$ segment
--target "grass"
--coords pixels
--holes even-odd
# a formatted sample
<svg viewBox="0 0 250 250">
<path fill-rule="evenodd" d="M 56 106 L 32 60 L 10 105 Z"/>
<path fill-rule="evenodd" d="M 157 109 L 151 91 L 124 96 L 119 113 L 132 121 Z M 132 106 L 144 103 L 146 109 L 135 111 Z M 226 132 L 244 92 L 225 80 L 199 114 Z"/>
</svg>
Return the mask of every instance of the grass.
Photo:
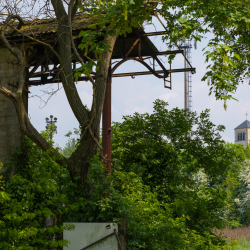
<svg viewBox="0 0 250 250">
<path fill-rule="evenodd" d="M 250 248 L 250 241 L 247 241 L 245 237 L 242 237 L 238 239 L 238 243 L 235 247 L 235 250 L 249 250 Z"/>
<path fill-rule="evenodd" d="M 237 250 L 250 250 L 250 226 L 248 227 L 244 227 L 232 229 L 227 228 L 217 231 L 217 234 L 219 234 L 223 236 L 226 236 L 229 242 L 231 242 L 231 240 L 237 240 L 238 242 L 234 249 Z"/>
</svg>

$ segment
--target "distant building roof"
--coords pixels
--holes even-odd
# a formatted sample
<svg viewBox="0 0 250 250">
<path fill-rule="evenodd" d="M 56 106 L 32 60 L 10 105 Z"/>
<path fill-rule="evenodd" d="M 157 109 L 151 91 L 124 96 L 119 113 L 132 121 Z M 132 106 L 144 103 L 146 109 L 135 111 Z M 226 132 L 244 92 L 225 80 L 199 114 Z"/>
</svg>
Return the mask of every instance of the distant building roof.
<svg viewBox="0 0 250 250">
<path fill-rule="evenodd" d="M 250 128 L 250 121 L 246 120 L 245 121 L 235 128 L 236 129 L 249 128 Z"/>
</svg>

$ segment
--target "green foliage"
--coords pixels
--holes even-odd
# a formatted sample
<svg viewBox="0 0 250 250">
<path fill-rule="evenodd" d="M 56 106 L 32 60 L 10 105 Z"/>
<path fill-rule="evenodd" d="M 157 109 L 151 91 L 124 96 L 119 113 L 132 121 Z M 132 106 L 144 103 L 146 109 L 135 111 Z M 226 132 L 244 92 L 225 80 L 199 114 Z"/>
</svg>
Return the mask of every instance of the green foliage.
<svg viewBox="0 0 250 250">
<path fill-rule="evenodd" d="M 128 238 L 128 249 L 202 249 L 223 249 L 224 240 L 209 233 L 209 230 L 203 234 L 195 230 L 190 229 L 187 225 L 190 218 L 183 214 L 179 217 L 175 218 L 175 212 L 169 204 L 160 202 L 158 199 L 157 194 L 152 192 L 149 186 L 145 185 L 140 177 L 132 172 L 127 173 L 121 172 L 116 172 L 114 185 L 118 188 L 120 195 L 122 195 L 123 205 L 120 213 L 123 217 L 128 218 L 128 230 L 127 234 Z M 111 199 L 115 197 L 112 195 Z"/>
<path fill-rule="evenodd" d="M 220 215 L 222 219 L 223 225 L 224 227 L 229 228 L 237 227 L 241 226 L 240 221 L 240 215 L 238 211 L 237 210 L 237 204 L 235 203 L 235 199 L 238 194 L 238 189 L 240 185 L 239 178 L 239 174 L 241 170 L 242 166 L 242 163 L 245 161 L 247 153 L 249 149 L 250 148 L 244 148 L 241 144 L 237 144 L 227 143 L 225 146 L 229 152 L 230 150 L 232 154 L 232 162 L 229 164 L 227 169 L 224 174 L 223 182 L 222 182 L 221 186 L 225 191 L 226 195 L 226 199 L 225 200 L 227 205 L 220 211 Z"/>
<path fill-rule="evenodd" d="M 66 227 L 62 225 L 60 219 L 68 210 L 73 212 L 74 208 L 70 205 L 66 208 L 62 205 L 67 202 L 67 197 L 62 193 L 60 188 L 61 180 L 61 175 L 66 171 L 53 161 L 47 153 L 45 153 L 30 140 L 25 139 L 23 146 L 16 151 L 5 163 L 5 168 L 10 169 L 15 168 L 15 174 L 10 180 L 8 177 L 9 172 L 7 171 L 2 185 L 3 191 L 1 191 L 0 208 L 0 249 L 49 249 L 53 247 L 65 246 L 68 242 L 61 237 L 62 232 L 67 229 L 71 230 L 74 228 L 70 225 Z M 45 227 L 45 219 L 49 217 L 54 218 L 54 224 L 50 227 Z M 52 241 L 53 235 L 57 235 L 56 240 Z"/>
<path fill-rule="evenodd" d="M 69 158 L 75 150 L 76 148 L 77 140 L 74 138 L 69 138 L 65 145 L 60 151 L 66 158 Z"/>
<path fill-rule="evenodd" d="M 238 240 L 238 244 L 235 246 L 235 250 L 246 250 L 250 249 L 250 241 L 247 241 L 246 238 L 241 238 L 239 239 Z"/>
<path fill-rule="evenodd" d="M 206 62 L 209 62 L 206 73 L 202 80 L 207 80 L 211 87 L 210 94 L 214 93 L 217 99 L 227 100 L 232 98 L 239 84 L 248 79 L 250 75 L 249 65 L 250 61 L 250 55 L 248 52 L 250 48 L 250 4 L 249 0 L 242 1 L 234 0 L 218 0 L 215 5 L 213 0 L 206 1 L 202 0 L 191 1 L 189 0 L 164 0 L 154 1 L 156 5 L 151 1 L 143 0 L 132 1 L 130 0 L 107 0 L 103 1 L 98 0 L 94 1 L 84 1 L 83 5 L 79 1 L 79 9 L 86 13 L 86 18 L 90 18 L 92 24 L 88 26 L 88 30 L 81 31 L 79 35 L 82 39 L 82 43 L 78 47 L 85 52 L 86 62 L 75 74 L 76 80 L 81 74 L 81 70 L 84 74 L 89 75 L 102 59 L 103 52 L 110 49 L 102 38 L 114 33 L 126 35 L 132 31 L 132 28 L 139 28 L 146 22 L 150 22 L 155 9 L 165 21 L 168 34 L 163 37 L 163 41 L 170 47 L 174 47 L 179 39 L 183 40 L 193 38 L 195 46 L 203 37 L 204 39 L 209 32 L 212 36 L 205 49 Z M 89 55 L 94 55 L 95 60 L 90 60 Z M 170 55 L 169 62 L 173 59 L 175 55 Z"/>
<path fill-rule="evenodd" d="M 206 73 L 202 80 L 207 80 L 211 87 L 210 94 L 214 92 L 216 98 L 221 99 L 226 101 L 232 98 L 239 84 L 248 79 L 250 73 L 249 69 L 250 55 L 248 52 L 250 47 L 250 4 L 249 0 L 242 1 L 234 0 L 225 1 L 221 0 L 217 1 L 216 4 L 212 1 L 197 0 L 195 1 L 184 1 L 180 0 L 172 1 L 165 0 L 159 11 L 162 16 L 167 22 L 166 28 L 169 32 L 164 39 L 170 46 L 173 45 L 180 39 L 184 40 L 192 37 L 195 43 L 205 37 L 208 33 L 212 34 L 212 38 L 208 42 L 208 46 L 204 48 L 207 62 L 209 62 Z"/>
<path fill-rule="evenodd" d="M 110 221 L 115 220 L 121 217 L 128 219 L 127 240 L 127 249 L 193 249 L 223 249 L 224 245 L 226 250 L 226 244 L 223 239 L 209 233 L 209 230 L 203 234 L 195 230 L 188 229 L 187 222 L 191 219 L 183 215 L 177 218 L 174 215 L 174 211 L 169 204 L 158 201 L 157 193 L 151 191 L 149 186 L 144 184 L 141 177 L 131 171 L 127 173 L 120 171 L 116 171 L 112 177 L 107 177 L 104 181 L 103 177 L 105 169 L 103 168 L 102 163 L 96 155 L 91 161 L 90 168 L 92 189 L 88 196 L 88 200 L 83 210 L 77 214 L 78 218 L 73 219 L 77 221 Z"/>
<path fill-rule="evenodd" d="M 248 160 L 246 160 L 241 168 L 238 176 L 239 180 L 239 183 L 237 196 L 235 196 L 235 200 L 237 205 L 238 212 L 239 212 L 241 216 L 241 220 L 242 224 L 247 225 L 249 224 L 250 220 L 250 161 Z"/>
<path fill-rule="evenodd" d="M 249 192 L 247 182 L 248 184 L 249 166 L 249 152 L 250 148 L 248 145 L 246 148 L 239 144 L 235 144 L 227 143 L 226 146 L 227 150 L 231 151 L 233 156 L 232 161 L 228 168 L 225 172 L 225 176 L 223 182 L 221 186 L 225 190 L 226 196 L 226 207 L 221 210 L 220 214 L 224 227 L 229 228 L 238 227 L 242 225 L 247 225 L 249 222 L 249 209 L 248 205 L 249 203 L 248 194 Z"/>
<path fill-rule="evenodd" d="M 11 172 L 6 171 L 0 195 L 0 211 L 1 215 L 0 228 L 0 245 L 4 250 L 11 246 L 15 249 L 48 249 L 54 247 L 59 248 L 68 243 L 62 240 L 63 222 L 106 222 L 124 218 L 128 219 L 127 241 L 128 250 L 141 249 L 230 249 L 224 239 L 213 234 L 213 228 L 220 228 L 225 224 L 220 216 L 232 199 L 235 187 L 231 180 L 224 181 L 229 175 L 234 178 L 231 172 L 237 175 L 240 162 L 244 161 L 249 154 L 249 150 L 239 146 L 225 145 L 219 134 L 223 127 L 217 127 L 209 121 L 209 114 L 207 110 L 199 116 L 195 113 L 189 113 L 187 120 L 185 110 L 174 109 L 170 111 L 166 109 L 167 103 L 156 99 L 153 114 L 141 114 L 136 113 L 132 116 L 124 117 L 124 123 L 115 123 L 112 130 L 113 136 L 113 142 L 112 154 L 118 160 L 116 169 L 111 176 L 105 174 L 106 170 L 98 155 L 90 159 L 89 181 L 79 186 L 73 183 L 66 167 L 59 165 L 31 141 L 26 138 L 23 147 L 18 149 L 4 165 L 11 170 L 15 166 L 15 174 L 11 179 L 7 178 Z M 45 220 L 50 216 L 54 222 L 50 227 L 45 227 Z M 50 137 L 49 131 L 43 131 L 43 136 Z M 79 130 L 75 130 L 75 134 L 79 134 Z M 72 132 L 66 135 L 72 137 Z M 50 240 L 55 235 L 55 241 Z"/>
<path fill-rule="evenodd" d="M 172 211 L 173 219 L 177 221 L 185 217 L 185 227 L 190 230 L 197 232 L 200 236 L 215 237 L 212 231 L 214 227 L 219 228 L 223 226 L 219 213 L 227 204 L 226 200 L 227 194 L 223 186 L 223 182 L 226 176 L 225 174 L 233 156 L 233 151 L 227 149 L 219 134 L 224 126 L 216 126 L 209 121 L 208 109 L 199 116 L 195 113 L 188 113 L 184 110 L 174 109 L 170 111 L 166 110 L 167 103 L 159 100 L 155 101 L 153 114 L 140 114 L 136 113 L 132 116 L 126 116 L 123 123 L 114 123 L 112 131 L 112 154 L 114 158 L 118 160 L 119 170 L 128 174 L 132 172 L 142 179 L 143 185 L 150 187 L 150 191 L 154 193 L 162 207 L 166 206 Z M 205 183 L 198 185 L 195 176 L 202 170 L 209 180 L 209 185 Z"/>
<path fill-rule="evenodd" d="M 61 153 L 67 158 L 69 158 L 74 151 L 76 150 L 77 146 L 78 138 L 81 133 L 80 134 L 80 129 L 78 129 L 74 128 L 74 132 L 69 131 L 65 136 L 69 138 L 64 147 L 58 151 Z M 71 136 L 74 136 L 73 135 L 78 137 L 76 138 Z"/>
<path fill-rule="evenodd" d="M 85 56 L 88 60 L 76 70 L 75 76 L 76 82 L 81 74 L 81 72 L 87 76 L 91 74 L 94 68 L 98 69 L 98 63 L 102 63 L 102 55 L 104 51 L 110 51 L 110 48 L 103 38 L 109 35 L 115 34 L 119 35 L 123 34 L 125 35 L 131 32 L 133 27 L 140 28 L 143 22 L 152 20 L 151 19 L 152 6 L 145 4 L 145 0 L 139 0 L 135 1 L 129 0 L 122 0 L 118 1 L 114 0 L 107 0 L 103 1 L 97 0 L 99 1 L 85 1 L 83 6 L 79 1 L 79 10 L 87 12 L 86 18 L 91 18 L 92 24 L 88 25 L 88 30 L 82 30 L 79 35 L 82 39 L 82 41 L 78 48 L 84 51 Z M 93 56 L 95 60 L 90 59 L 89 54 L 93 59 Z"/>
<path fill-rule="evenodd" d="M 53 138 L 57 128 L 56 129 L 56 125 L 54 123 L 52 124 L 47 124 L 48 129 L 44 131 L 41 131 L 41 134 L 53 147 L 55 142 L 54 143 Z"/>
</svg>

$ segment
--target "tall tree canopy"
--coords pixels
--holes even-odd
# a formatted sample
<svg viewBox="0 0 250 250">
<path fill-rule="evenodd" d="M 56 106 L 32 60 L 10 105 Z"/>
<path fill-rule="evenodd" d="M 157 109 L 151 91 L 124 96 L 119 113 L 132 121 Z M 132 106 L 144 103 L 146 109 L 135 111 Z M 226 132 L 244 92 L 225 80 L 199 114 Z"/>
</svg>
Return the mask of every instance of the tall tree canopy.
<svg viewBox="0 0 250 250">
<path fill-rule="evenodd" d="M 249 66 L 250 60 L 249 48 L 250 50 L 250 4 L 249 0 L 215 1 L 210 0 L 206 1 L 164 1 L 169 3 L 163 5 L 160 12 L 167 21 L 167 29 L 171 32 L 165 38 L 174 43 L 181 37 L 193 37 L 195 41 L 200 41 L 208 33 L 213 34 L 213 38 L 209 40 L 206 48 L 204 48 L 206 56 L 206 61 L 210 63 L 207 68 L 207 71 L 202 80 L 207 80 L 211 87 L 210 94 L 214 92 L 216 98 L 225 101 L 232 98 L 239 84 L 249 80 L 250 72 Z"/>
<path fill-rule="evenodd" d="M 159 14 L 166 22 L 166 30 L 170 32 L 164 37 L 164 41 L 170 46 L 174 46 L 178 39 L 193 37 L 194 41 L 199 41 L 207 33 L 212 32 L 214 36 L 209 42 L 206 54 L 211 63 L 208 67 L 208 71 L 203 79 L 209 79 L 211 86 L 210 92 L 214 91 L 216 98 L 226 100 L 231 98 L 240 81 L 249 75 L 249 50 L 250 40 L 249 36 L 250 22 L 250 15 L 249 0 L 240 1 L 234 0 L 224 1 L 220 0 L 215 3 L 211 0 L 207 1 L 157 0 L 88 0 L 54 0 L 20 1 L 16 0 L 10 1 L 6 0 L 1 2 L 0 16 L 2 20 L 0 31 L 0 36 L 3 43 L 17 59 L 20 65 L 20 77 L 19 86 L 16 92 L 11 91 L 0 85 L 0 93 L 13 101 L 19 118 L 21 131 L 45 151 L 49 151 L 51 156 L 57 156 L 58 164 L 66 164 L 73 181 L 78 171 L 81 177 L 78 181 L 78 185 L 86 180 L 89 166 L 87 160 L 97 153 L 100 130 L 100 120 L 104 101 L 106 81 L 112 52 L 118 34 L 128 34 L 133 27 L 142 27 L 146 21 L 150 21 L 153 15 Z M 25 110 L 22 100 L 22 95 L 25 83 L 25 56 L 22 50 L 9 43 L 7 34 L 11 29 L 14 33 L 18 32 L 27 37 L 23 32 L 22 27 L 25 22 L 34 22 L 40 18 L 55 18 L 57 22 L 57 32 L 56 47 L 52 49 L 52 46 L 33 37 L 28 38 L 47 47 L 57 58 L 60 63 L 60 78 L 70 106 L 82 129 L 82 136 L 76 151 L 67 159 L 60 155 L 38 132 L 31 123 Z M 93 97 L 92 108 L 88 110 L 79 96 L 75 83 L 81 71 L 93 85 Z M 73 41 L 72 28 L 72 22 L 79 13 L 91 19 L 91 23 L 86 30 L 79 34 L 82 38 L 82 43 L 78 48 L 86 51 L 85 55 L 81 57 Z M 71 64 L 73 55 L 81 65 L 79 70 L 74 73 Z M 92 51 L 96 56 L 94 61 L 87 56 L 87 51 Z M 90 75 L 93 69 L 97 70 L 94 80 Z M 20 23 L 17 27 L 13 23 L 16 19 Z"/>
</svg>

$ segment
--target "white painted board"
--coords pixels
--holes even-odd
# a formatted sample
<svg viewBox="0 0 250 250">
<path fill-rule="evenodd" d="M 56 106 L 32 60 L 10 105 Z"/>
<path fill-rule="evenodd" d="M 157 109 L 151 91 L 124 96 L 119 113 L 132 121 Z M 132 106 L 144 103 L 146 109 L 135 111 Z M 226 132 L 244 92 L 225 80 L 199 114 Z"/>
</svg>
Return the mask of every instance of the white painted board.
<svg viewBox="0 0 250 250">
<path fill-rule="evenodd" d="M 64 230 L 63 235 L 63 239 L 66 239 L 70 241 L 70 243 L 67 247 L 63 247 L 63 250 L 80 250 L 85 247 L 106 236 L 114 232 L 114 228 L 118 233 L 118 226 L 115 222 L 115 224 L 111 223 L 69 223 L 75 225 L 75 229 L 71 231 Z M 115 235 L 113 235 L 108 238 L 87 249 L 88 250 L 118 250 L 118 243 Z M 64 225 L 66 224 L 68 223 L 64 223 Z"/>
</svg>

